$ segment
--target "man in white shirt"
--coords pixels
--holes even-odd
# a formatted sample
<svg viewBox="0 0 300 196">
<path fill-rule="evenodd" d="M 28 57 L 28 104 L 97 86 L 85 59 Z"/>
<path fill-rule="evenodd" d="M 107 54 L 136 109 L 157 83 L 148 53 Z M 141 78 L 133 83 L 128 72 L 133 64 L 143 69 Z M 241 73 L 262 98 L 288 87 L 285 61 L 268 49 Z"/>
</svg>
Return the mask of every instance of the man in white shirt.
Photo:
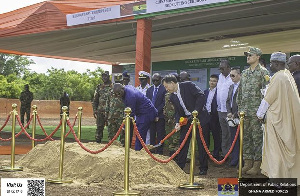
<svg viewBox="0 0 300 196">
<path fill-rule="evenodd" d="M 221 150 L 221 129 L 219 121 L 218 113 L 217 108 L 217 88 L 216 88 L 218 81 L 218 75 L 211 75 L 209 81 L 209 88 L 205 90 L 204 91 L 205 96 L 206 100 L 206 107 L 210 117 L 209 122 L 209 129 L 212 133 L 213 138 L 214 142 L 214 146 L 213 155 L 215 159 L 220 160 L 220 156 L 219 154 Z"/>
<path fill-rule="evenodd" d="M 219 76 L 219 80 L 217 86 L 217 100 L 218 108 L 219 122 L 221 127 L 222 133 L 222 143 L 221 145 L 223 156 L 225 156 L 229 150 L 231 145 L 230 140 L 230 132 L 228 124 L 226 119 L 227 117 L 226 100 L 227 100 L 229 88 L 233 83 L 231 79 L 229 74 L 231 70 L 230 65 L 228 60 L 221 60 L 219 67 L 219 69 L 221 73 Z"/>
</svg>

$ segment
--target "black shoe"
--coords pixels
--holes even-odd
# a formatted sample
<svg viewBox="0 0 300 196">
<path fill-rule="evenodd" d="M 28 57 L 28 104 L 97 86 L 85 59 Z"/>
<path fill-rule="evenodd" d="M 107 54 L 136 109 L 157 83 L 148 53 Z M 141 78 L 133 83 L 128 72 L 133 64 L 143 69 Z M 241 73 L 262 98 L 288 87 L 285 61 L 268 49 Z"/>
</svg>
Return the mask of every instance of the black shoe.
<svg viewBox="0 0 300 196">
<path fill-rule="evenodd" d="M 98 143 L 101 143 L 101 139 L 96 139 L 97 144 Z"/>
<path fill-rule="evenodd" d="M 207 175 L 207 171 L 205 170 L 200 170 L 199 175 Z"/>
</svg>

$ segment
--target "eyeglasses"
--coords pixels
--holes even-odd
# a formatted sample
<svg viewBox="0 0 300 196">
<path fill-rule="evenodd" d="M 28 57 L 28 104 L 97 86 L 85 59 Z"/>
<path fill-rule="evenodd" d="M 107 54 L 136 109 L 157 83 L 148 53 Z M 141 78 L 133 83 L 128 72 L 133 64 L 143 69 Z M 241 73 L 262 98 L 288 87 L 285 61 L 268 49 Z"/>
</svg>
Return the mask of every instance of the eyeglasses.
<svg viewBox="0 0 300 196">
<path fill-rule="evenodd" d="M 230 74 L 230 78 L 231 77 L 233 78 L 237 76 L 233 74 Z"/>
</svg>

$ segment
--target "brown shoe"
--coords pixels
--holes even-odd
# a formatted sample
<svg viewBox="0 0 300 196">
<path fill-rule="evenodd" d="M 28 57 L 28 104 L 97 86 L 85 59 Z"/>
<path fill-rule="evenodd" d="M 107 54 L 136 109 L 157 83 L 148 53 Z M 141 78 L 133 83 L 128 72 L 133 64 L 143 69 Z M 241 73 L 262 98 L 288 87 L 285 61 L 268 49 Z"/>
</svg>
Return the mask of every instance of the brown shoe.
<svg viewBox="0 0 300 196">
<path fill-rule="evenodd" d="M 242 169 L 242 174 L 247 174 L 245 173 L 253 167 L 253 160 L 246 159 L 245 161 L 244 159 L 244 165 Z M 239 170 L 237 170 L 237 173 L 239 173 Z"/>
<path fill-rule="evenodd" d="M 261 173 L 260 167 L 261 165 L 261 161 L 254 161 L 253 167 L 249 170 L 246 172 L 246 174 L 251 175 L 257 175 Z"/>
</svg>

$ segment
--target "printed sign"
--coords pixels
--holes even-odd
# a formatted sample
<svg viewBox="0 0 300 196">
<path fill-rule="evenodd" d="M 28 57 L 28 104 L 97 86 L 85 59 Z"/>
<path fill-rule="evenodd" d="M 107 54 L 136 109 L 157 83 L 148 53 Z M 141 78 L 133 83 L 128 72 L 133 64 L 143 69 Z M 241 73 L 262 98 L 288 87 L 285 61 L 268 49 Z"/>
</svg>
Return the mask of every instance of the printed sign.
<svg viewBox="0 0 300 196">
<path fill-rule="evenodd" d="M 151 13 L 165 11 L 170 10 L 183 8 L 197 6 L 208 4 L 224 2 L 228 2 L 230 0 L 147 0 L 147 13 Z"/>
</svg>

